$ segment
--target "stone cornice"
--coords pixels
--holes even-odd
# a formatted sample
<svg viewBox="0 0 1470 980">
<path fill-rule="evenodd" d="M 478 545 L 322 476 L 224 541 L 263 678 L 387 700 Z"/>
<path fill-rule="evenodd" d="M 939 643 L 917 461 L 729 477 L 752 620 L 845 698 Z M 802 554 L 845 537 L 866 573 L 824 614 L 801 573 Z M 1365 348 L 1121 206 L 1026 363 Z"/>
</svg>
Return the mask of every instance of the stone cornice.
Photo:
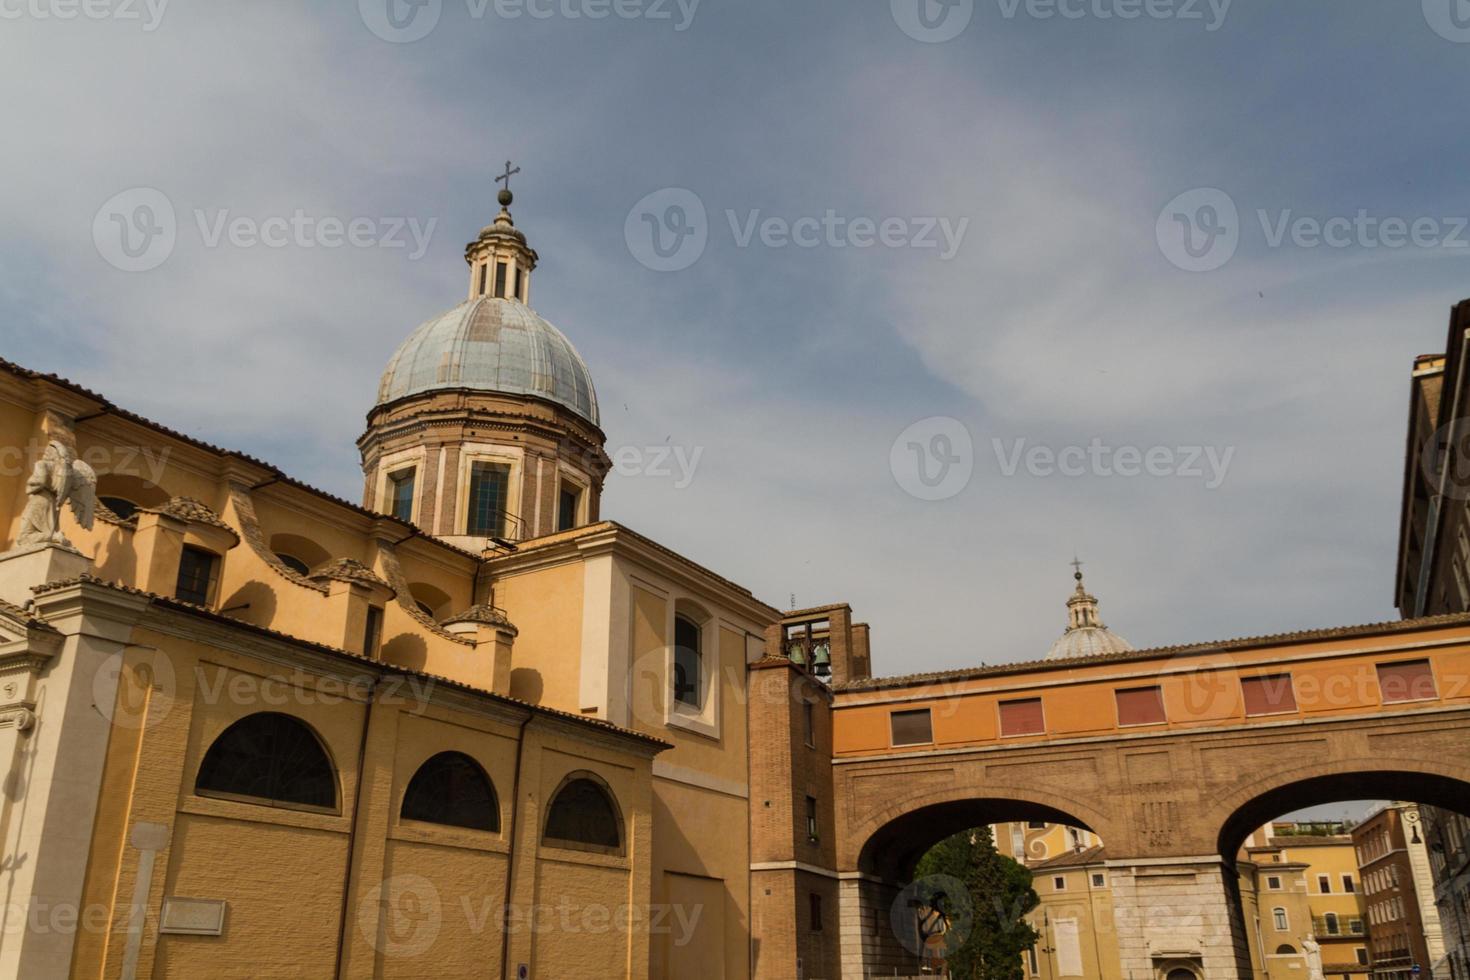
<svg viewBox="0 0 1470 980">
<path fill-rule="evenodd" d="M 610 555 L 650 568 L 689 591 L 710 595 L 760 628 L 780 619 L 780 613 L 754 597 L 749 591 L 643 536 L 614 522 L 602 522 L 559 535 L 521 543 L 517 551 L 488 559 L 492 576 L 508 575 L 605 555 Z"/>
<path fill-rule="evenodd" d="M 127 642 L 150 600 L 144 594 L 126 591 L 89 579 L 82 579 L 68 583 L 59 583 L 37 589 L 34 607 L 38 616 L 65 635 L 85 634 L 120 643 Z"/>
</svg>

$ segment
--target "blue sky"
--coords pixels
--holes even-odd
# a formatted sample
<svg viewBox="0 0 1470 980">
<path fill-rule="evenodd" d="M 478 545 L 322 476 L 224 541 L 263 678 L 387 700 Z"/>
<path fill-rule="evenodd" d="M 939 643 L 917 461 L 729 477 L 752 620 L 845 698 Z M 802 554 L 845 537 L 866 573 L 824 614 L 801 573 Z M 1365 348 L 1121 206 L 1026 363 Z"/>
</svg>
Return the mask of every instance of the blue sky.
<svg viewBox="0 0 1470 980">
<path fill-rule="evenodd" d="M 404 44 L 380 38 L 387 2 L 165 4 L 158 19 L 54 17 L 64 0 L 2 0 L 0 50 L 8 154 L 0 194 L 0 355 L 73 378 L 156 420 L 269 459 L 318 486 L 356 499 L 361 485 L 354 445 L 384 364 L 412 327 L 463 298 L 463 246 L 494 214 L 492 175 L 514 158 L 517 221 L 542 256 L 532 304 L 575 342 L 597 379 L 609 445 L 652 463 L 664 445 L 699 457 L 693 476 L 630 471 L 609 480 L 603 511 L 784 605 L 848 601 L 873 626 L 877 670 L 894 673 L 1037 658 L 1061 631 L 1075 552 L 1109 624 L 1139 647 L 1389 619 L 1408 375 L 1414 355 L 1442 349 L 1449 306 L 1470 293 L 1470 193 L 1462 165 L 1470 52 L 1442 2 L 1334 2 L 1154 4 L 1155 15 L 1122 20 L 1130 0 L 1067 1 L 1068 18 L 1035 1 L 976 0 L 963 33 L 939 44 L 909 37 L 920 0 L 705 0 L 695 6 L 623 0 L 624 16 L 589 19 L 599 0 L 559 0 L 544 18 L 509 0 L 476 16 L 477 0 L 398 7 L 399 24 L 438 14 L 426 37 Z M 681 271 L 648 269 L 625 229 L 649 194 L 658 220 L 669 187 L 690 191 L 705 211 L 705 250 Z M 176 243 L 155 269 L 125 272 L 94 238 L 116 200 L 133 216 L 140 188 L 163 196 L 176 214 Z M 211 241 L 209 229 L 238 217 L 255 226 L 300 212 L 309 220 L 368 221 L 363 247 Z M 1199 224 L 1221 191 L 1235 211 L 1233 256 L 1208 272 L 1181 269 L 1176 213 Z M 1010 464 L 1036 448 L 1061 452 L 1162 452 L 1155 474 Z M 923 500 L 902 461 L 935 449 L 958 458 L 969 479 Z M 807 248 L 743 230 L 832 213 L 847 231 Z M 1296 219 L 1357 219 L 1375 229 L 1322 245 Z M 433 226 L 425 250 L 384 246 L 395 218 Z M 930 223 L 963 229 L 952 255 L 914 243 Z M 1383 220 L 1421 221 L 1423 243 L 1385 247 Z M 861 222 L 892 223 L 895 244 L 857 247 Z M 966 12 L 923 0 L 931 24 Z M 962 431 L 972 450 L 932 440 Z"/>
</svg>

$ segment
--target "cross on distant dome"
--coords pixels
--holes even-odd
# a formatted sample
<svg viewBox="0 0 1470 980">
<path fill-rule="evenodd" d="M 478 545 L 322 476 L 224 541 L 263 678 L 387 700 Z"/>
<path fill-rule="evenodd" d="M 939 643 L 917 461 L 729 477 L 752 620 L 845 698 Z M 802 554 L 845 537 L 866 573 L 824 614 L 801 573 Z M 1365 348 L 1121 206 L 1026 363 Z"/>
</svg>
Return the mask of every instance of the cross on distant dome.
<svg viewBox="0 0 1470 980">
<path fill-rule="evenodd" d="M 505 165 L 506 169 L 505 173 L 495 178 L 495 182 L 505 184 L 505 190 L 509 191 L 509 185 L 510 177 L 521 172 L 521 168 L 517 167 L 512 168 L 512 162 L 508 160 Z"/>
<path fill-rule="evenodd" d="M 521 172 L 521 168 L 512 166 L 511 161 L 507 160 L 505 166 L 505 172 L 495 178 L 495 182 L 505 184 L 496 197 L 503 208 L 508 208 L 513 201 L 513 196 L 509 187 L 510 177 Z"/>
<path fill-rule="evenodd" d="M 1075 571 L 1075 577 L 1080 580 L 1082 577 L 1082 571 L 1083 563 L 1078 558 L 1074 556 L 1074 560 L 1071 564 Z"/>
</svg>

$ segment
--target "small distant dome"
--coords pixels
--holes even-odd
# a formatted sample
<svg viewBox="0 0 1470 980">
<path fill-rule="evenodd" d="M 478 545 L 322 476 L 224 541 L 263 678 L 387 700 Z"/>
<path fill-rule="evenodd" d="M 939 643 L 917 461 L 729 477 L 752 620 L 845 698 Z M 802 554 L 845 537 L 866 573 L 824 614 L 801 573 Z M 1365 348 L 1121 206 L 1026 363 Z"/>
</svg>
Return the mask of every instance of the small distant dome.
<svg viewBox="0 0 1470 980">
<path fill-rule="evenodd" d="M 1074 592 L 1067 602 L 1069 617 L 1067 628 L 1051 647 L 1045 658 L 1050 661 L 1131 652 L 1134 648 L 1126 640 L 1111 631 L 1101 621 L 1098 612 L 1098 600 L 1084 588 L 1080 562 L 1076 562 L 1077 571 L 1075 575 L 1076 585 Z"/>
<path fill-rule="evenodd" d="M 561 405 L 594 425 L 601 424 L 596 395 L 588 367 L 565 335 L 518 300 L 482 296 L 470 300 L 419 326 L 392 357 L 382 378 L 377 401 L 380 406 L 409 396 L 432 391 L 461 388 L 538 397 Z"/>
<path fill-rule="evenodd" d="M 1056 640 L 1044 659 L 1050 660 L 1065 659 L 1129 652 L 1135 649 L 1126 640 L 1104 627 L 1094 627 L 1069 630 Z"/>
</svg>

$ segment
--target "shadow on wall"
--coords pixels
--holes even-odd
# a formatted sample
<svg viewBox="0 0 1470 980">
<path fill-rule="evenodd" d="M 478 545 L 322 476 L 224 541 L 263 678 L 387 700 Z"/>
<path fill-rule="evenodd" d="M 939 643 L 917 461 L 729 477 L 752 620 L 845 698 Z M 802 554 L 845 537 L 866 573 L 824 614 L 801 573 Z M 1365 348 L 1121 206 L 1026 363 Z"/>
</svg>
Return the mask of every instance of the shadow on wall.
<svg viewBox="0 0 1470 980">
<path fill-rule="evenodd" d="M 423 671 L 427 662 L 428 649 L 426 641 L 419 635 L 412 633 L 403 633 L 386 642 L 381 649 L 381 658 L 385 661 L 408 670 Z"/>
<path fill-rule="evenodd" d="M 270 585 L 258 580 L 253 580 L 246 583 L 229 596 L 221 601 L 220 610 L 222 614 L 249 624 L 259 626 L 269 626 L 274 620 L 277 608 L 277 596 L 275 591 Z"/>
<path fill-rule="evenodd" d="M 516 668 L 511 671 L 510 686 L 510 696 L 534 704 L 540 704 L 544 691 L 544 683 L 541 673 L 537 670 L 530 668 Z"/>
<path fill-rule="evenodd" d="M 91 556 L 95 562 L 100 555 L 106 557 L 98 564 L 95 573 L 99 577 L 110 581 L 137 582 L 139 578 L 136 553 L 132 541 L 133 532 L 99 521 L 93 526 L 104 534 Z"/>
</svg>

